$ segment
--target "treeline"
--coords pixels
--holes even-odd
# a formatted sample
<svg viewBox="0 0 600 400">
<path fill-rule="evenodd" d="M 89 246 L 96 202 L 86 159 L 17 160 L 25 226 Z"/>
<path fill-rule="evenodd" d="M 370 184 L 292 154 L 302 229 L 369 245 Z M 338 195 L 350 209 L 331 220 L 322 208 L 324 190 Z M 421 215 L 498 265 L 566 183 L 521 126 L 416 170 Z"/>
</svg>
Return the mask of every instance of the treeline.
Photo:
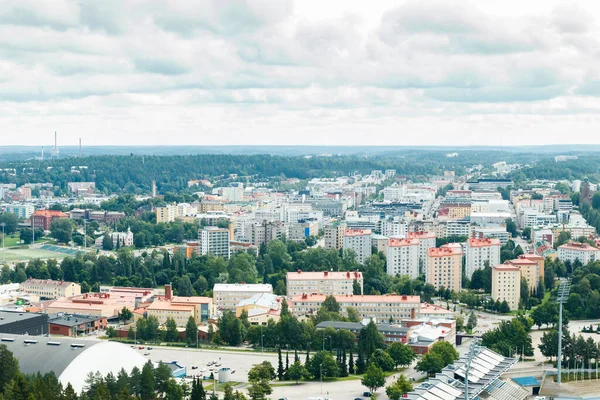
<svg viewBox="0 0 600 400">
<path fill-rule="evenodd" d="M 506 357 L 515 357 L 519 354 L 526 356 L 534 356 L 531 337 L 529 333 L 533 324 L 532 319 L 521 314 L 517 317 L 509 321 L 501 321 L 499 326 L 487 332 L 482 335 L 482 345 Z"/>
<path fill-rule="evenodd" d="M 596 369 L 596 364 L 600 357 L 600 344 L 595 342 L 591 337 L 584 339 L 582 335 L 575 336 L 575 334 L 569 335 L 568 328 L 563 330 L 562 344 L 563 348 L 562 352 L 563 358 L 561 361 L 563 366 L 567 368 L 589 368 Z M 551 360 L 558 356 L 558 330 L 554 329 L 550 331 L 545 332 L 538 347 L 543 355 Z"/>
<path fill-rule="evenodd" d="M 582 180 L 587 177 L 594 182 L 600 181 L 600 175 L 598 172 L 600 169 L 600 157 L 596 156 L 580 156 L 575 160 L 567 160 L 563 162 L 556 162 L 553 157 L 544 158 L 527 168 L 521 169 L 511 174 L 516 183 L 528 180 L 538 179 L 557 180 L 573 180 L 577 179 Z"/>
<path fill-rule="evenodd" d="M 0 171 L 0 183 L 14 183 L 21 185 L 25 183 L 53 182 L 56 194 L 67 193 L 67 181 L 94 181 L 98 189 L 106 193 L 150 193 L 152 179 L 156 179 L 159 193 L 176 192 L 188 189 L 188 180 L 205 178 L 217 180 L 232 174 L 262 178 L 281 176 L 291 178 L 308 179 L 314 177 L 332 177 L 349 174 L 355 171 L 364 174 L 373 170 L 396 169 L 398 174 L 415 178 L 430 175 L 442 175 L 444 170 L 454 170 L 458 176 L 464 174 L 466 166 L 481 164 L 489 166 L 495 161 L 508 159 L 529 160 L 539 157 L 531 154 L 517 154 L 502 152 L 461 151 L 460 157 L 448 158 L 443 151 L 419 151 L 415 150 L 401 154 L 388 154 L 375 157 L 367 157 L 351 155 L 336 155 L 329 157 L 280 156 L 268 155 L 242 155 L 212 154 L 172 156 L 120 156 L 112 155 L 77 158 L 77 164 L 89 167 L 78 172 L 70 172 L 75 160 L 66 158 L 57 160 L 39 161 L 35 160 L 8 162 L 0 163 L 1 168 L 15 168 L 16 176 L 6 171 Z"/>
<path fill-rule="evenodd" d="M 129 374 L 122 368 L 117 375 L 110 373 L 103 377 L 100 373 L 90 373 L 86 378 L 84 390 L 78 395 L 70 383 L 64 388 L 54 373 L 40 374 L 21 374 L 18 361 L 8 349 L 6 345 L 0 345 L 0 399 L 17 400 L 122 400 L 135 398 L 145 400 L 150 400 L 158 398 L 167 398 L 171 400 L 183 400 L 193 393 L 186 384 L 180 384 L 171 377 L 171 370 L 168 365 L 161 363 L 155 368 L 149 360 L 141 370 L 135 366 Z"/>
</svg>

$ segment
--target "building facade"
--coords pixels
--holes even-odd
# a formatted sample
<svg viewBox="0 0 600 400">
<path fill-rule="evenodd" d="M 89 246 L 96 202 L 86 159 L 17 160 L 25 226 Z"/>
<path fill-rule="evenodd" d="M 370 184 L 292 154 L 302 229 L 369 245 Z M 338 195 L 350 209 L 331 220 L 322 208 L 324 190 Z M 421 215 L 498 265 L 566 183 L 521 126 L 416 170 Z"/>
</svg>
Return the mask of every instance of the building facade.
<svg viewBox="0 0 600 400">
<path fill-rule="evenodd" d="M 600 249 L 597 248 L 586 243 L 581 243 L 571 242 L 563 245 L 558 246 L 558 258 L 564 262 L 568 261 L 572 263 L 576 260 L 580 262 L 584 265 L 592 261 L 600 259 Z"/>
<path fill-rule="evenodd" d="M 199 244 L 200 242 L 199 250 L 201 255 L 206 255 L 211 254 L 220 257 L 229 258 L 230 254 L 229 230 L 224 228 L 220 228 L 209 226 L 210 227 L 205 227 L 199 231 Z"/>
<path fill-rule="evenodd" d="M 213 301 L 217 310 L 230 310 L 235 311 L 236 307 L 241 301 L 249 298 L 257 294 L 263 293 L 272 294 L 273 292 L 272 284 L 215 284 L 213 290 Z"/>
<path fill-rule="evenodd" d="M 492 298 L 497 302 L 506 301 L 508 304 L 511 310 L 517 310 L 520 302 L 520 292 L 521 272 L 519 268 L 511 265 L 504 264 L 492 267 Z"/>
<path fill-rule="evenodd" d="M 156 207 L 156 223 L 166 223 L 174 221 L 177 215 L 177 206 L 174 204 L 170 204 L 160 207 Z"/>
<path fill-rule="evenodd" d="M 287 296 L 290 297 L 303 294 L 343 295 L 352 295 L 355 281 L 360 287 L 360 294 L 362 294 L 363 286 L 363 277 L 362 272 L 356 271 L 352 272 L 348 271 L 334 271 L 312 272 L 306 272 L 299 270 L 296 272 L 287 272 Z"/>
<path fill-rule="evenodd" d="M 68 214 L 59 211 L 51 210 L 38 210 L 33 213 L 31 217 L 31 221 L 33 228 L 38 228 L 42 229 L 46 231 L 50 230 L 51 223 L 55 220 L 64 218 L 68 218 Z"/>
<path fill-rule="evenodd" d="M 6 212 L 17 214 L 18 218 L 25 219 L 29 219 L 35 210 L 34 206 L 30 204 L 9 204 L 5 206 Z"/>
<path fill-rule="evenodd" d="M 426 277 L 426 282 L 432 284 L 438 290 L 443 287 L 452 291 L 459 293 L 462 287 L 462 248 L 460 244 L 454 243 L 442 246 L 439 248 L 430 248 L 428 251 L 428 257 Z"/>
<path fill-rule="evenodd" d="M 371 255 L 371 243 L 372 231 L 369 229 L 347 229 L 344 231 L 343 246 L 344 249 L 349 249 L 354 251 L 356 255 L 356 259 L 360 264 L 364 264 L 365 260 Z"/>
<path fill-rule="evenodd" d="M 389 238 L 386 256 L 386 268 L 388 275 L 394 276 L 401 275 L 408 275 L 412 279 L 416 279 L 419 274 L 419 239 L 405 239 Z"/>
<path fill-rule="evenodd" d="M 469 238 L 466 243 L 466 261 L 465 270 L 466 276 L 470 279 L 474 271 L 478 269 L 483 269 L 487 264 L 491 267 L 500 264 L 500 251 L 501 245 L 499 239 L 489 238 L 483 239 Z"/>
<path fill-rule="evenodd" d="M 46 280 L 29 278 L 29 279 L 21 283 L 19 289 L 20 291 L 39 296 L 40 298 L 53 299 L 64 297 L 70 297 L 82 294 L 81 293 L 81 286 L 77 283 L 65 281 Z"/>
</svg>

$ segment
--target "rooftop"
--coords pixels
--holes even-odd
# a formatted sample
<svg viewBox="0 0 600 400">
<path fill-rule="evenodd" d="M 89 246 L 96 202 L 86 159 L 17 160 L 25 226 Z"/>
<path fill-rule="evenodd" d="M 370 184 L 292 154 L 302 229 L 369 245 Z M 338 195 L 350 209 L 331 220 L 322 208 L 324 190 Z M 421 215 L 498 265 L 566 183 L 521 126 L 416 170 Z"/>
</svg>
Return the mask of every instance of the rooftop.
<svg viewBox="0 0 600 400">
<path fill-rule="evenodd" d="M 24 312 L 8 311 L 0 311 L 0 326 L 3 325 L 21 321 L 38 317 L 43 314 Z"/>
<path fill-rule="evenodd" d="M 405 303 L 420 303 L 420 296 L 413 296 L 391 294 L 387 295 L 339 295 L 333 296 L 338 303 L 378 303 L 385 302 L 392 303 L 390 302 Z M 302 295 L 297 295 L 292 297 L 292 301 L 301 302 L 299 301 L 312 302 L 324 302 L 328 295 L 312 294 L 304 294 Z"/>
<path fill-rule="evenodd" d="M 57 315 L 49 316 L 48 323 L 58 325 L 71 327 L 103 319 L 106 317 L 96 316 L 87 316 L 75 314 L 70 315 L 66 314 L 64 315 Z"/>
<path fill-rule="evenodd" d="M 433 232 L 408 232 L 407 238 L 410 239 L 415 239 L 413 238 L 420 239 L 427 239 L 425 238 L 435 239 L 437 235 Z"/>
<path fill-rule="evenodd" d="M 519 267 L 511 265 L 512 264 L 501 264 L 503 265 L 494 266 L 492 269 L 492 270 L 503 271 L 520 271 Z"/>
<path fill-rule="evenodd" d="M 21 283 L 21 286 L 38 285 L 42 286 L 43 285 L 50 286 L 65 287 L 65 288 L 70 286 L 75 283 L 67 281 L 50 280 L 50 279 L 45 280 L 43 279 L 37 279 L 29 278 L 29 279 Z"/>
<path fill-rule="evenodd" d="M 279 296 L 273 294 L 267 293 L 260 293 L 252 296 L 252 297 L 243 300 L 238 303 L 236 307 L 241 307 L 245 306 L 252 305 L 263 307 L 268 307 L 277 306 L 279 303 Z"/>
<path fill-rule="evenodd" d="M 148 306 L 147 310 L 166 310 L 177 311 L 192 312 L 195 310 L 195 306 L 192 304 L 174 304 L 170 301 L 166 300 L 159 300 L 157 299 Z"/>
<path fill-rule="evenodd" d="M 413 246 L 418 246 L 419 244 L 419 239 L 406 239 L 394 238 L 390 238 L 388 242 L 388 247 L 396 247 Z"/>
<path fill-rule="evenodd" d="M 239 284 L 215 284 L 213 288 L 213 292 L 268 292 L 272 293 L 273 288 L 271 284 L 245 284 L 241 283 Z"/>
<path fill-rule="evenodd" d="M 325 329 L 329 327 L 336 329 L 346 329 L 352 331 L 359 331 L 365 326 L 361 323 L 348 322 L 334 321 L 322 321 L 315 327 L 318 329 Z M 393 333 L 401 333 L 405 334 L 411 329 L 409 328 L 387 324 L 376 324 L 377 328 L 380 332 Z"/>
<path fill-rule="evenodd" d="M 496 246 L 500 247 L 501 244 L 499 239 L 495 238 L 487 238 L 481 239 L 473 238 L 469 238 L 467 242 L 467 246 L 470 247 L 479 247 Z"/>
<path fill-rule="evenodd" d="M 67 218 L 68 216 L 69 215 L 60 211 L 52 210 L 38 210 L 33 213 L 34 216 L 52 217 L 56 217 Z"/>
<path fill-rule="evenodd" d="M 444 257 L 456 255 L 462 255 L 462 248 L 453 246 L 451 247 L 429 248 L 428 251 L 428 256 L 431 257 Z"/>
<path fill-rule="evenodd" d="M 598 251 L 599 249 L 590 245 L 591 244 L 585 243 L 570 242 L 557 247 L 559 248 L 557 249 L 573 250 L 580 251 Z"/>
<path fill-rule="evenodd" d="M 362 279 L 363 277 L 362 272 L 356 271 L 339 271 L 305 272 L 301 270 L 296 271 L 298 272 L 287 272 L 287 280 L 331 280 Z"/>
<path fill-rule="evenodd" d="M 213 299 L 209 297 L 199 296 L 173 296 L 171 300 L 172 303 L 178 303 L 183 304 L 187 303 L 192 304 L 211 304 L 213 301 Z"/>
<path fill-rule="evenodd" d="M 355 236 L 372 235 L 372 230 L 370 229 L 346 229 L 344 233 L 344 236 Z"/>
</svg>

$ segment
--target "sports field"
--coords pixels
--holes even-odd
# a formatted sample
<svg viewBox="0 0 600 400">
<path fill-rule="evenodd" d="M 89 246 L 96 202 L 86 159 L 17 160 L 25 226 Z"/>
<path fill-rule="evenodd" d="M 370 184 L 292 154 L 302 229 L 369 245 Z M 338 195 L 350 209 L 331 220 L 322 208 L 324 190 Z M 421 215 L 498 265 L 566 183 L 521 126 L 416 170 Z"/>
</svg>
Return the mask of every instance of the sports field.
<svg viewBox="0 0 600 400">
<path fill-rule="evenodd" d="M 63 259 L 66 255 L 61 253 L 42 250 L 36 249 L 5 249 L 5 257 L 6 261 L 22 261 L 36 258 L 45 259 Z M 0 261 L 2 258 L 2 251 L 0 248 Z"/>
</svg>

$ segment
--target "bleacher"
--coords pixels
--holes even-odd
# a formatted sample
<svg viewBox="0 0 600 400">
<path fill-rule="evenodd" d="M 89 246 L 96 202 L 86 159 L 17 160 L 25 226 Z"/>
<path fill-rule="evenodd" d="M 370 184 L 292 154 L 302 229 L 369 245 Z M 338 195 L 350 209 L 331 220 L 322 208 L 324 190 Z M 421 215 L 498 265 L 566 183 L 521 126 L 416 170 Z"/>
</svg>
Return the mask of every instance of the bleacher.
<svg viewBox="0 0 600 400">
<path fill-rule="evenodd" d="M 40 247 L 40 249 L 47 251 L 60 253 L 74 256 L 83 251 L 69 247 L 52 245 L 48 244 L 45 244 Z"/>
<path fill-rule="evenodd" d="M 487 387 L 485 391 L 488 396 L 481 396 L 482 398 L 486 398 L 492 400 L 524 400 L 530 393 L 525 389 L 516 383 L 509 379 L 505 380 L 496 379 Z"/>
</svg>

